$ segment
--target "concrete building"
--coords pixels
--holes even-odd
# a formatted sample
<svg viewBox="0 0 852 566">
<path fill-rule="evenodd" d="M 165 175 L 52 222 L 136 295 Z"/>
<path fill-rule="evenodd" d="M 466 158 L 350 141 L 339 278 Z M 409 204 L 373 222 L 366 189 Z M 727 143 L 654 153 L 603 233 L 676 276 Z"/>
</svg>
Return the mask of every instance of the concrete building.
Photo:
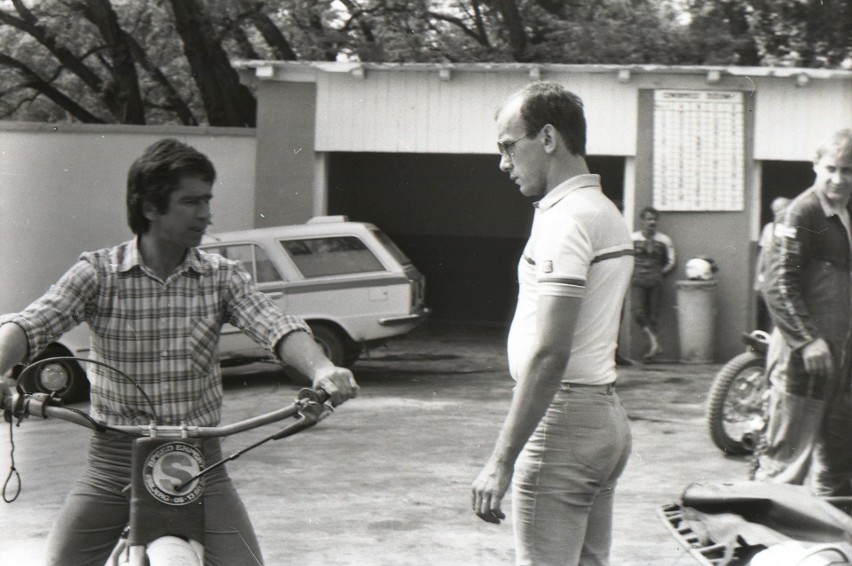
<svg viewBox="0 0 852 566">
<path fill-rule="evenodd" d="M 643 206 L 652 205 L 663 211 L 659 229 L 673 237 L 680 260 L 674 277 L 668 279 L 660 337 L 668 357 L 678 359 L 676 280 L 682 279 L 687 258 L 709 256 L 719 265 L 714 344 L 717 359 L 729 357 L 741 350 L 740 333 L 754 328 L 756 299 L 751 291 L 757 234 L 769 215 L 768 205 L 775 196 L 792 196 L 811 184 L 811 153 L 828 132 L 852 124 L 852 72 L 778 68 L 482 64 L 472 65 L 320 63 L 255 61 L 239 63 L 244 80 L 258 87 L 255 218 L 259 226 L 300 222 L 315 214 L 340 214 L 375 223 L 391 235 L 428 276 L 428 300 L 439 318 L 505 322 L 514 308 L 516 263 L 531 219 L 531 205 L 498 168 L 494 112 L 507 95 L 533 80 L 554 80 L 564 84 L 584 99 L 589 127 L 588 148 L 590 168 L 601 175 L 605 193 L 621 205 L 631 225 Z"/>
</svg>

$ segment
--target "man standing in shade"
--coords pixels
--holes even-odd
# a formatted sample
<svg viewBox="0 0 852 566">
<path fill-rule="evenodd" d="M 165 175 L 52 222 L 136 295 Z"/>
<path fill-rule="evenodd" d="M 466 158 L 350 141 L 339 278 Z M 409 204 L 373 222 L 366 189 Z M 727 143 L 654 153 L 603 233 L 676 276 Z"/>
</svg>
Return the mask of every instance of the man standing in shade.
<svg viewBox="0 0 852 566">
<path fill-rule="evenodd" d="M 640 214 L 642 229 L 632 234 L 635 258 L 631 295 L 634 317 L 637 323 L 642 329 L 648 341 L 649 348 L 644 357 L 645 362 L 649 362 L 662 352 L 657 335 L 663 283 L 665 276 L 673 270 L 676 262 L 676 254 L 671 238 L 657 230 L 659 212 L 651 207 L 645 207 Z"/>
<path fill-rule="evenodd" d="M 498 523 L 505 517 L 500 504 L 511 483 L 517 565 L 608 565 L 611 540 L 614 489 L 628 459 L 632 440 L 625 411 L 615 391 L 616 370 L 615 355 L 622 303 L 629 284 L 633 263 L 630 233 L 618 209 L 601 191 L 599 176 L 590 174 L 585 159 L 586 124 L 581 99 L 557 83 L 534 83 L 509 98 L 496 115 L 502 169 L 519 185 L 522 194 L 538 199 L 531 234 L 519 264 L 519 298 L 508 340 L 509 369 L 516 383 L 510 408 L 491 456 L 472 486 L 473 511 L 486 522 Z"/>
</svg>

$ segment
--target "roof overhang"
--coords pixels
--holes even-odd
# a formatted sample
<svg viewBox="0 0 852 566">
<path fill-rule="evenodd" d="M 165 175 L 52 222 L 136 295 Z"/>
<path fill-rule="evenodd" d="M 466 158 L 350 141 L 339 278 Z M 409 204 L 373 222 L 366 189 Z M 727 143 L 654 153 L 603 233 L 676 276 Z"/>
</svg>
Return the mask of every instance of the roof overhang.
<svg viewBox="0 0 852 566">
<path fill-rule="evenodd" d="M 539 80 L 546 75 L 583 74 L 613 74 L 619 82 L 625 82 L 642 75 L 703 75 L 708 83 L 718 82 L 724 77 L 765 77 L 792 78 L 798 82 L 806 84 L 811 80 L 852 80 L 852 71 L 837 69 L 822 69 L 791 67 L 690 66 L 644 65 L 588 65 L 509 63 L 377 63 L 256 60 L 236 60 L 233 65 L 240 71 L 257 80 L 300 82 L 315 82 L 320 73 L 348 74 L 361 79 L 366 78 L 371 72 L 434 73 L 441 80 L 452 80 L 453 73 L 526 73 L 530 80 Z"/>
</svg>

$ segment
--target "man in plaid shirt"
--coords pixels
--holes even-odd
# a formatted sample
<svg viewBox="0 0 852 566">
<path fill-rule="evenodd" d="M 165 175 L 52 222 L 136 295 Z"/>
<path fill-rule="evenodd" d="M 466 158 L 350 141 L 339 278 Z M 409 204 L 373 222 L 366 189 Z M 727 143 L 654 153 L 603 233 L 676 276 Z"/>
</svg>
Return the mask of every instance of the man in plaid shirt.
<svg viewBox="0 0 852 566">
<path fill-rule="evenodd" d="M 211 198 L 216 169 L 204 154 L 176 140 L 166 139 L 149 146 L 130 168 L 127 186 L 128 223 L 136 238 L 112 248 L 85 253 L 48 292 L 21 312 L 0 317 L 0 375 L 16 364 L 32 359 L 49 344 L 78 323 L 87 322 L 91 331 L 91 359 L 115 367 L 133 378 L 140 388 L 99 364 L 89 364 L 91 416 L 107 424 L 159 423 L 216 426 L 220 421 L 223 393 L 217 343 L 222 326 L 228 322 L 238 327 L 308 379 L 313 387 L 325 389 L 337 405 L 357 395 L 358 387 L 349 369 L 334 366 L 317 346 L 305 321 L 282 313 L 255 285 L 239 263 L 196 249 L 211 221 Z M 131 440 L 113 433 L 95 432 L 90 442 L 86 468 L 67 498 L 48 541 L 48 564 L 103 565 L 128 521 L 128 497 L 123 491 L 130 478 Z M 224 467 L 207 476 L 205 498 L 205 564 L 254 565 L 262 563 L 258 543 L 245 509 Z M 205 440 L 203 447 L 208 462 L 222 459 L 219 440 Z"/>
</svg>

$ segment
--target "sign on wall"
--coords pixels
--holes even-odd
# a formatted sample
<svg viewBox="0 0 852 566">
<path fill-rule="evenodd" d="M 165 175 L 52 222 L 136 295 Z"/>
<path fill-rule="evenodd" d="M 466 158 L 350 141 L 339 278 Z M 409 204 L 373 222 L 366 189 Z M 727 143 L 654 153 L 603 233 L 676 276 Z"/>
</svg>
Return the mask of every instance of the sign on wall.
<svg viewBox="0 0 852 566">
<path fill-rule="evenodd" d="M 653 204 L 658 210 L 681 211 L 741 211 L 744 207 L 744 162 L 745 138 L 743 93 L 734 91 L 656 90 L 654 94 L 653 169 Z"/>
</svg>

